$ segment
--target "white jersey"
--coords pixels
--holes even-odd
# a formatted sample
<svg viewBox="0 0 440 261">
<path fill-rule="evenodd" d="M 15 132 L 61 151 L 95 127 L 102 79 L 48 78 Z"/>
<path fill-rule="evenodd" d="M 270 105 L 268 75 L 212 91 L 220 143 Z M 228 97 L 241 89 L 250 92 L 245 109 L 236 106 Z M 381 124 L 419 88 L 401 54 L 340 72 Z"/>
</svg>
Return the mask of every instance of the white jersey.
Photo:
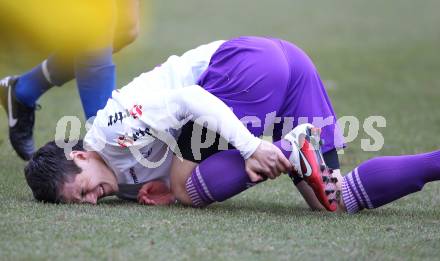
<svg viewBox="0 0 440 261">
<path fill-rule="evenodd" d="M 225 139 L 239 150 L 244 158 L 248 158 L 256 149 L 260 143 L 259 139 L 255 137 L 246 129 L 225 104 L 196 84 L 200 76 L 208 67 L 211 57 L 224 41 L 217 41 L 209 44 L 200 46 L 185 53 L 181 56 L 170 56 L 166 62 L 149 72 L 142 74 L 120 90 L 115 90 L 104 108 L 98 112 L 91 128 L 87 133 L 84 139 L 87 149 L 96 151 L 113 171 L 119 183 L 119 198 L 136 199 L 138 189 L 146 182 L 159 179 L 169 183 L 169 173 L 173 153 L 171 147 L 178 155 L 177 140 L 180 133 L 180 128 L 190 119 L 201 117 L 207 117 L 208 121 L 213 119 L 220 122 L 229 122 L 221 125 L 216 129 Z"/>
</svg>

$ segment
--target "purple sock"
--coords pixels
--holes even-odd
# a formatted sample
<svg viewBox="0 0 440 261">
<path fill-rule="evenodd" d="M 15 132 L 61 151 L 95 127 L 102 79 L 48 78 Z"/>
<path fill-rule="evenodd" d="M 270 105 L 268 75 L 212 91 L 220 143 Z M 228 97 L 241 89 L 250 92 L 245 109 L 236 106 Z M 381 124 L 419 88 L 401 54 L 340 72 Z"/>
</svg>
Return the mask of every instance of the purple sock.
<svg viewBox="0 0 440 261">
<path fill-rule="evenodd" d="M 440 179 L 440 150 L 429 153 L 404 156 L 396 156 L 380 157 L 369 160 L 363 163 L 344 177 L 342 185 L 342 196 L 348 213 L 353 214 L 365 208 L 370 209 L 379 207 L 410 194 L 421 190 L 426 183 Z"/>
<path fill-rule="evenodd" d="M 215 154 L 203 161 L 196 167 L 191 176 L 187 181 L 186 186 L 187 191 L 195 207 L 202 207 L 208 205 L 214 202 L 220 202 L 230 198 L 257 184 L 250 180 L 245 170 L 245 162 L 238 150 L 227 150 Z M 273 143 L 282 150 L 286 157 L 288 157 L 290 152 L 282 148 L 281 141 Z"/>
</svg>

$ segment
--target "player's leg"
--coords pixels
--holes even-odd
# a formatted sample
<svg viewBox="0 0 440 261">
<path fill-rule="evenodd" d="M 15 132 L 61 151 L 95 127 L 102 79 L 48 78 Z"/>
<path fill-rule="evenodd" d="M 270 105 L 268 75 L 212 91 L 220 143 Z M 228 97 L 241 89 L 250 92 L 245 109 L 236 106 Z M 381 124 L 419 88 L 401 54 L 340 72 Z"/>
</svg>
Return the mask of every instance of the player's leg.
<svg viewBox="0 0 440 261">
<path fill-rule="evenodd" d="M 255 37 L 241 37 L 227 41 L 221 45 L 212 57 L 208 67 L 199 78 L 197 84 L 218 98 L 231 108 L 235 115 L 245 123 L 249 131 L 256 136 L 261 136 L 266 125 L 271 125 L 274 120 L 272 116 L 267 120 L 266 115 L 276 114 L 283 103 L 289 79 L 289 67 L 283 52 L 278 43 L 271 39 Z M 217 135 L 214 143 L 208 144 L 205 140 L 205 136 L 212 136 L 210 130 L 191 121 L 182 127 L 178 142 L 179 146 L 184 158 L 197 163 L 221 150 L 232 148 L 226 141 Z M 198 158 L 194 155 L 202 155 Z M 207 131 L 211 135 L 206 135 Z M 197 149 L 197 153 L 192 152 Z"/>
<path fill-rule="evenodd" d="M 19 76 L 16 81 L 15 88 L 15 95 L 16 99 L 24 105 L 30 108 L 34 108 L 36 102 L 40 96 L 53 86 L 53 85 L 47 78 L 45 74 L 47 70 L 47 62 L 45 61 L 38 65 L 29 71 Z"/>
<path fill-rule="evenodd" d="M 290 72 L 291 68 L 288 63 L 288 60 L 279 40 L 254 37 L 242 37 L 228 41 L 222 45 L 212 57 L 210 65 L 199 80 L 199 84 L 223 101 L 229 106 L 233 108 L 234 113 L 240 118 L 252 123 L 248 128 L 253 134 L 258 136 L 262 135 L 265 127 L 271 125 L 274 119 L 270 115 L 277 115 L 286 98 L 287 88 L 291 79 Z M 322 188 L 319 192 L 322 202 L 327 202 L 327 199 Z M 316 171 L 313 172 L 315 177 L 321 183 L 315 187 L 323 188 L 321 177 L 317 178 Z M 191 140 L 192 136 L 188 136 L 185 140 Z M 190 144 L 184 147 L 190 147 L 194 144 Z M 314 166 L 314 170 L 319 167 Z"/>
<path fill-rule="evenodd" d="M 187 180 L 191 177 L 193 170 L 197 167 L 198 163 L 188 160 L 184 159 L 180 159 L 174 155 L 173 158 L 170 170 L 170 185 L 171 191 L 175 198 L 180 202 L 186 205 L 193 205 L 193 204 L 186 187 Z"/>
<path fill-rule="evenodd" d="M 278 112 L 284 101 L 289 79 L 289 67 L 282 49 L 276 41 L 272 39 L 256 37 L 240 37 L 227 41 L 221 45 L 212 57 L 208 67 L 198 80 L 198 84 L 225 103 L 229 107 L 231 108 L 236 116 L 247 124 L 248 130 L 256 136 L 262 136 L 265 126 L 272 124 L 274 118 L 269 116 Z"/>
<path fill-rule="evenodd" d="M 325 210 L 325 207 L 320 203 L 313 190 L 304 180 L 303 178 L 298 175 L 294 175 L 291 172 L 289 175 L 293 183 L 296 187 L 308 205 L 312 210 Z M 341 190 L 341 186 L 342 176 L 340 172 L 340 166 L 338 154 L 336 149 L 333 149 L 322 154 L 326 165 L 333 170 L 332 176 L 338 180 L 336 184 L 339 191 Z M 282 133 L 288 130 L 288 124 L 285 125 L 285 121 L 283 119 L 278 123 L 274 124 L 273 139 L 274 142 L 280 140 L 287 133 Z"/>
<path fill-rule="evenodd" d="M 53 86 L 61 86 L 71 80 L 75 77 L 74 64 L 76 54 L 69 51 L 65 51 L 59 50 L 31 70 L 20 76 L 17 80 L 15 90 L 17 100 L 29 107 L 33 107 L 40 96 Z M 116 17 L 114 23 L 116 20 L 116 25 L 109 24 L 109 28 L 113 27 L 112 32 L 103 32 L 95 37 L 102 37 L 114 38 L 108 40 L 109 43 L 113 42 L 114 48 L 110 48 L 113 53 L 118 51 L 132 42 L 136 39 L 139 29 L 139 0 L 115 0 L 116 4 Z M 109 49 L 105 49 L 78 55 L 78 60 L 91 59 L 91 63 L 104 63 L 108 56 Z M 104 10 L 109 10 L 109 7 Z"/>
<path fill-rule="evenodd" d="M 378 157 L 364 162 L 343 178 L 342 185 L 342 200 L 348 213 L 353 214 L 365 208 L 370 209 L 377 208 L 407 195 L 421 190 L 426 183 L 438 180 L 440 180 L 440 151 L 435 151 L 428 153 L 413 155 Z"/>
<path fill-rule="evenodd" d="M 9 138 L 12 146 L 19 156 L 24 160 L 29 160 L 35 149 L 33 138 L 33 129 L 35 118 L 35 106 L 31 107 L 28 107 L 18 100 L 15 94 L 15 89 L 18 78 L 9 76 L 0 81 L 0 101 L 6 112 L 8 121 L 9 131 Z"/>
<path fill-rule="evenodd" d="M 421 190 L 426 183 L 440 180 L 440 150 L 428 153 L 413 155 L 379 157 L 366 161 L 347 175 L 342 180 L 342 196 L 340 200 L 340 210 L 353 214 L 365 208 L 370 209 L 377 208 L 407 195 Z M 175 157 L 171 171 L 171 179 L 172 189 L 178 199 L 186 204 L 201 207 L 216 202 L 223 201 L 236 195 L 254 185 L 249 179 L 244 170 L 244 162 L 237 150 L 230 150 L 217 153 L 199 164 L 185 160 L 183 162 Z M 282 149 L 281 142 L 276 145 Z M 285 155 L 290 156 L 284 150 Z"/>
<path fill-rule="evenodd" d="M 61 86 L 75 77 L 75 68 L 78 68 L 79 82 L 78 86 L 87 118 L 93 116 L 98 109 L 102 108 L 114 87 L 114 66 L 111 60 L 111 51 L 116 52 L 136 39 L 139 25 L 139 0 L 116 0 L 117 10 L 117 20 L 113 40 L 113 50 L 109 47 L 94 51 L 90 51 L 77 56 L 77 52 L 59 50 L 31 70 L 17 77 L 7 77 L 0 81 L 0 101 L 8 114 L 9 124 L 9 133 L 11 144 L 20 157 L 25 160 L 29 159 L 34 150 L 33 131 L 35 116 L 35 105 L 37 100 L 48 90 L 53 86 Z M 99 98 L 94 102 L 94 94 Z M 92 77 L 96 71 L 97 77 Z"/>
<path fill-rule="evenodd" d="M 334 170 L 333 174 L 340 182 L 341 178 L 339 167 L 339 161 L 336 149 L 343 146 L 343 138 L 341 132 L 336 124 L 337 118 L 329 98 L 316 68 L 311 60 L 304 51 L 291 43 L 281 40 L 280 43 L 285 51 L 291 70 L 291 79 L 285 101 L 279 113 L 282 121 L 275 124 L 273 138 L 276 141 L 292 128 L 292 126 L 307 122 L 322 129 L 321 138 L 325 141 L 321 149 L 326 163 L 330 168 Z M 293 182 L 305 200 L 312 209 L 324 209 L 309 185 L 296 175 L 291 175 Z M 338 187 L 341 186 L 339 181 Z"/>
<path fill-rule="evenodd" d="M 7 113 L 9 129 L 9 137 L 11 144 L 16 152 L 22 159 L 26 160 L 30 159 L 31 155 L 35 150 L 33 136 L 33 131 L 35 120 L 35 110 L 37 100 L 47 91 L 58 82 L 63 82 L 64 74 L 52 73 L 53 79 L 50 78 L 50 67 L 55 66 L 58 71 L 62 72 L 66 71 L 65 60 L 49 58 L 29 71 L 19 76 L 9 76 L 0 81 L 0 101 Z M 67 72 L 72 66 L 72 59 L 67 64 Z M 63 61 L 59 65 L 57 61 Z"/>
<path fill-rule="evenodd" d="M 287 87 L 289 75 L 289 69 L 282 50 L 277 43 L 270 39 L 254 37 L 240 37 L 226 42 L 218 49 L 211 59 L 210 65 L 198 80 L 198 84 L 233 108 L 234 114 L 241 119 L 249 119 L 248 129 L 255 135 L 259 136 L 263 134 L 266 113 L 277 112 L 283 101 L 283 96 Z M 186 161 L 175 160 L 173 166 L 177 166 L 172 173 L 172 186 L 175 193 L 184 195 L 179 199 L 186 203 L 192 203 L 186 194 L 186 188 L 185 184 L 197 164 L 192 162 L 200 162 L 219 151 L 219 144 L 225 144 L 218 135 L 214 143 L 207 147 L 195 145 L 193 141 L 202 141 L 202 135 L 194 136 L 192 123 L 188 123 L 183 128 L 178 143 L 181 151 Z M 243 188 L 250 181 L 241 176 L 236 177 L 242 181 L 236 188 L 231 188 L 231 194 L 235 194 Z M 213 163 L 216 157 L 208 163 L 204 161 L 203 168 L 216 168 Z M 239 175 L 243 174 L 244 169 L 239 159 L 233 160 L 240 162 L 238 165 Z M 228 155 L 235 157 L 236 153 L 222 153 L 228 161 Z M 201 159 L 194 156 L 193 149 L 199 152 Z M 229 177 L 234 178 L 228 175 L 224 182 L 228 183 Z M 225 149 L 229 148 L 227 142 Z"/>
<path fill-rule="evenodd" d="M 121 50 L 121 49 L 135 41 L 139 33 L 140 21 L 139 13 L 139 9 L 140 5 L 139 0 L 116 0 L 116 13 L 117 17 L 115 30 L 113 42 L 113 52 L 115 53 Z"/>
<path fill-rule="evenodd" d="M 98 110 L 103 108 L 115 87 L 115 66 L 112 61 L 112 47 L 108 47 L 97 50 L 86 51 L 77 56 L 75 60 L 75 78 L 76 76 L 78 90 L 86 118 L 88 118 L 95 116 Z"/>
<path fill-rule="evenodd" d="M 174 157 L 171 172 L 171 189 L 174 195 L 181 203 L 197 207 L 204 207 L 215 202 L 221 202 L 234 196 L 255 185 L 249 178 L 245 171 L 244 161 L 238 150 L 227 150 L 215 154 L 199 164 L 185 160 L 182 163 L 178 158 Z"/>
<path fill-rule="evenodd" d="M 115 86 L 115 69 L 112 60 L 112 49 L 111 44 L 113 37 L 114 21 L 109 21 L 109 29 L 93 36 L 97 39 L 86 39 L 93 48 L 74 52 L 74 53 L 61 51 L 26 73 L 17 78 L 5 78 L 1 86 L 0 95 L 5 98 L 9 89 L 13 100 L 13 105 L 18 109 L 8 109 L 8 111 L 14 111 L 16 115 L 17 125 L 22 127 L 13 129 L 11 126 L 10 131 L 14 137 L 21 137 L 21 139 L 15 138 L 11 138 L 11 143 L 18 142 L 27 146 L 18 146 L 18 152 L 22 150 L 26 151 L 25 154 L 32 154 L 34 150 L 32 134 L 34 123 L 34 113 L 35 103 L 39 97 L 45 93 L 48 89 L 55 85 L 59 86 L 72 79 L 74 74 L 77 79 L 78 88 L 85 113 L 87 118 L 94 116 L 99 109 L 103 108 L 111 93 Z M 8 105 L 4 101 L 3 106 L 7 108 Z M 107 46 L 101 45 L 101 43 L 107 43 Z M 3 97 L 3 101 L 8 100 Z M 97 46 L 99 42 L 101 46 Z"/>
<path fill-rule="evenodd" d="M 31 70 L 20 76 L 17 80 L 16 87 L 16 95 L 18 100 L 29 107 L 33 107 L 39 97 L 52 86 L 61 86 L 73 79 L 75 75 L 74 69 L 75 53 L 59 50 Z M 114 27 L 113 48 L 112 50 L 114 54 L 131 43 L 137 38 L 139 30 L 139 0 L 115 0 L 116 4 L 116 24 Z"/>
<path fill-rule="evenodd" d="M 205 206 L 211 203 L 224 201 L 257 184 L 251 181 L 246 173 L 243 159 L 237 150 L 227 150 L 213 155 L 204 160 L 197 166 L 197 163 L 186 160 L 182 162 L 180 159 L 174 158 L 171 170 L 171 185 L 173 192 L 177 199 L 184 203 L 199 207 Z M 288 139 L 283 139 L 274 143 L 283 153 L 285 156 L 291 160 L 298 172 L 306 176 L 310 175 L 311 170 L 304 170 L 300 167 L 303 163 L 312 166 L 311 161 L 320 159 L 299 156 L 309 153 L 308 148 L 304 144 L 299 151 L 296 144 L 300 144 L 303 137 L 307 140 L 311 140 L 313 138 L 303 125 L 292 130 Z M 326 183 L 325 191 L 333 195 L 327 195 L 332 201 L 331 205 L 336 207 L 335 196 L 336 198 L 334 180 L 329 176 L 325 177 L 329 180 Z M 291 156 L 296 154 L 297 157 Z"/>
<path fill-rule="evenodd" d="M 89 41 L 94 41 L 100 43 L 109 43 L 109 45 L 99 48 L 86 50 L 77 55 L 74 63 L 75 75 L 79 92 L 86 118 L 94 117 L 98 110 L 103 108 L 115 87 L 115 66 L 112 61 L 112 55 L 114 48 L 117 51 L 132 42 L 137 36 L 139 24 L 139 0 L 133 0 L 125 1 L 119 0 L 114 0 L 115 6 L 113 20 L 109 22 L 108 30 L 102 32 L 98 35 L 95 35 L 96 39 L 89 39 Z"/>
<path fill-rule="evenodd" d="M 330 158 L 335 163 L 331 166 L 339 169 L 339 165 L 335 148 L 342 145 L 342 135 L 335 129 L 336 125 L 336 117 L 316 69 L 311 61 L 304 52 L 295 46 L 286 42 L 275 40 L 271 40 L 271 44 L 281 45 L 283 53 L 283 61 L 276 59 L 277 55 L 271 55 L 270 58 L 264 59 L 277 63 L 270 68 L 277 68 L 282 64 L 287 62 L 290 71 L 288 89 L 281 95 L 280 91 L 272 88 L 281 86 L 275 81 L 267 85 L 271 87 L 274 94 L 283 97 L 283 105 L 276 110 L 272 107 L 259 106 L 262 112 L 267 114 L 271 112 L 275 112 L 277 116 L 290 117 L 293 119 L 292 124 L 284 129 L 290 129 L 302 122 L 312 122 L 323 127 L 323 135 L 327 141 L 322 151 L 326 154 L 327 162 Z M 234 71 L 231 72 L 221 66 L 216 66 L 230 63 L 234 64 L 233 60 L 223 61 L 223 56 L 228 57 L 229 48 L 223 48 L 226 50 L 221 50 L 219 55 L 214 55 L 213 60 L 213 64 L 216 74 L 209 75 L 210 67 L 207 71 L 207 76 L 202 77 L 201 85 L 218 97 L 223 100 L 234 109 L 234 113 L 238 116 L 248 116 L 259 109 L 255 109 L 255 104 L 246 103 L 246 95 L 236 95 L 225 92 L 221 92 L 225 89 L 228 91 L 235 90 L 232 83 L 236 80 L 242 80 L 243 75 L 253 75 L 250 73 L 242 73 L 234 79 Z M 301 192 L 314 209 L 323 208 L 315 195 L 317 193 L 322 195 L 323 191 L 314 191 L 304 182 L 298 181 L 297 183 Z M 260 124 L 255 128 L 249 127 L 255 134 L 260 135 L 263 128 L 263 121 L 265 126 L 270 125 L 270 122 L 265 122 L 259 114 Z M 245 38 L 239 40 L 248 41 L 246 46 L 255 47 L 253 39 Z M 239 41 L 232 41 L 232 49 L 237 48 L 241 51 Z M 222 83 L 223 75 L 229 75 L 223 84 L 224 88 L 217 88 L 217 84 Z M 240 60 L 252 61 L 254 57 L 250 56 Z M 251 77 L 255 79 L 260 75 L 265 75 L 261 72 Z M 321 188 L 323 185 L 317 184 L 314 188 Z M 270 97 L 269 92 L 264 93 L 266 97 Z M 258 101 L 261 99 L 256 98 L 248 100 Z M 259 93 L 249 91 L 250 95 Z M 246 84 L 241 83 L 236 85 L 247 86 Z M 265 73 L 271 72 L 267 67 Z M 321 196 L 321 202 L 326 202 Z M 225 70 L 227 70 L 223 73 L 218 73 Z M 206 88 L 206 78 L 208 83 Z M 335 174 L 340 173 L 336 170 Z M 314 122 L 316 118 L 319 121 Z"/>
</svg>

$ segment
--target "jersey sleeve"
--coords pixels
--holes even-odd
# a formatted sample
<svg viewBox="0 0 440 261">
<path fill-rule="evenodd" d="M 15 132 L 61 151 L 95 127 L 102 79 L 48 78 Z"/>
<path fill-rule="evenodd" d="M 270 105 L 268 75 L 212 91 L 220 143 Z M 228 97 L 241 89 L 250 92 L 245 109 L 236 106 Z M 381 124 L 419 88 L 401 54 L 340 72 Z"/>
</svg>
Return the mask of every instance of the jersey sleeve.
<svg viewBox="0 0 440 261">
<path fill-rule="evenodd" d="M 197 85 L 194 85 L 177 90 L 170 94 L 166 101 L 167 105 L 167 109 L 170 114 L 174 116 L 175 120 L 186 123 L 188 119 L 195 121 L 203 116 L 203 122 L 207 123 L 206 127 L 211 130 L 217 132 L 231 144 L 240 151 L 241 155 L 245 159 L 249 158 L 255 151 L 261 142 L 261 140 L 253 135 L 249 131 L 229 108 L 223 102 L 213 95 Z"/>
<path fill-rule="evenodd" d="M 164 142 L 172 148 L 176 147 L 178 135 L 182 126 L 190 120 L 196 121 L 202 117 L 204 122 L 207 123 L 207 128 L 220 134 L 228 142 L 240 151 L 243 158 L 247 159 L 253 154 L 261 142 L 261 140 L 253 135 L 249 131 L 236 116 L 223 102 L 213 95 L 197 85 L 190 86 L 171 90 L 165 90 L 158 88 L 145 88 L 143 92 L 141 88 L 124 89 L 121 97 L 131 97 L 124 101 L 115 94 L 115 98 L 122 102 L 130 115 L 135 118 L 139 118 L 139 121 L 131 121 L 136 125 L 141 124 L 145 131 Z"/>
</svg>

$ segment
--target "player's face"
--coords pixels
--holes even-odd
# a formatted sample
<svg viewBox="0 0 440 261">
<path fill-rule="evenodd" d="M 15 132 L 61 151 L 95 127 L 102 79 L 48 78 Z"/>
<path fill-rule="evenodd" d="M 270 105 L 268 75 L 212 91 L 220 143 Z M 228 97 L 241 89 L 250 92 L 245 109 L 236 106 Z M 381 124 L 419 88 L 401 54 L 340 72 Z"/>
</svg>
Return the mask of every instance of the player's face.
<svg viewBox="0 0 440 261">
<path fill-rule="evenodd" d="M 76 164 L 82 169 L 81 173 L 75 176 L 74 180 L 65 184 L 62 189 L 61 192 L 66 203 L 82 203 L 97 204 L 98 200 L 106 196 L 114 195 L 118 190 L 118 186 L 116 178 L 110 169 L 95 152 L 73 151 L 71 155 Z"/>
</svg>

